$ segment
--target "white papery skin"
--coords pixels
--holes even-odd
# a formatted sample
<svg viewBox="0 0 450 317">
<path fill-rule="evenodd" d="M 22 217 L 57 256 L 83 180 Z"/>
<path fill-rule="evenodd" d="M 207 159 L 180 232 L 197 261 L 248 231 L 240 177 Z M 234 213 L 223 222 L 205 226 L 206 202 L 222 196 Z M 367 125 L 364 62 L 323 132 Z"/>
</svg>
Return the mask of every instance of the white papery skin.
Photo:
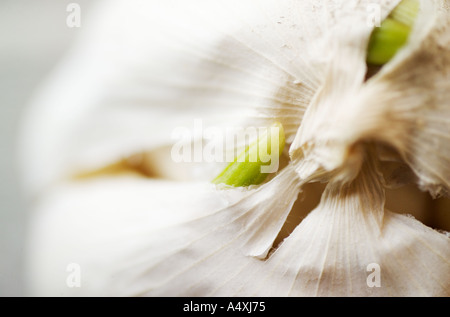
<svg viewBox="0 0 450 317">
<path fill-rule="evenodd" d="M 339 177 L 351 179 L 356 171 L 355 165 L 361 164 L 361 152 L 358 143 L 364 140 L 377 140 L 392 146 L 416 174 L 421 188 L 430 192 L 433 196 L 448 195 L 450 175 L 450 156 L 448 139 L 450 135 L 450 76 L 450 16 L 447 1 L 424 1 L 410 37 L 412 38 L 378 74 L 367 81 L 364 80 L 365 70 L 364 64 L 365 46 L 355 49 L 356 44 L 365 43 L 361 38 L 361 32 L 354 32 L 356 36 L 348 37 L 348 32 L 336 34 L 336 45 L 343 46 L 339 48 L 327 74 L 330 78 L 325 81 L 322 90 L 309 108 L 304 121 L 290 149 L 293 159 L 300 155 L 305 162 L 312 161 L 327 171 L 341 170 Z M 352 25 L 346 25 L 348 31 L 352 29 Z M 352 65 L 343 70 L 342 65 Z"/>
<path fill-rule="evenodd" d="M 113 276 L 124 254 L 140 248 L 149 232 L 195 219 L 227 206 L 238 198 L 240 193 L 218 192 L 211 184 L 199 183 L 191 183 L 187 184 L 143 179 L 133 175 L 125 175 L 116 177 L 105 177 L 82 182 L 63 183 L 40 200 L 35 206 L 31 220 L 32 226 L 29 233 L 28 254 L 29 261 L 27 277 L 31 294 L 41 296 L 100 296 L 109 294 Z M 81 287 L 70 288 L 66 282 L 71 273 L 65 269 L 71 262 L 81 267 Z M 171 199 L 173 194 L 177 199 Z"/>
<path fill-rule="evenodd" d="M 39 190 L 69 174 L 102 167 L 126 156 L 173 144 L 172 133 L 176 127 L 193 128 L 194 118 L 202 119 L 204 128 L 211 126 L 268 126 L 275 119 L 282 123 L 288 140 L 294 137 L 303 113 L 319 84 L 320 67 L 315 67 L 315 63 L 323 63 L 323 57 L 305 44 L 311 38 L 321 38 L 324 26 L 305 22 L 312 12 L 309 3 L 286 1 L 282 5 L 273 1 L 215 1 L 197 0 L 186 3 L 176 0 L 160 2 L 158 1 L 106 1 L 83 27 L 83 36 L 63 64 L 49 80 L 49 84 L 37 96 L 25 119 L 23 153 L 26 183 L 33 190 Z"/>
<path fill-rule="evenodd" d="M 25 183 L 34 202 L 29 239 L 29 280 L 32 294 L 40 295 L 251 296 L 450 296 L 450 239 L 413 219 L 384 210 L 384 185 L 370 141 L 386 142 L 398 151 L 398 157 L 414 171 L 420 185 L 434 194 L 446 193 L 449 183 L 447 146 L 448 132 L 448 72 L 435 71 L 438 64 L 448 68 L 448 1 L 432 1 L 422 15 L 408 45 L 374 77 L 364 82 L 366 47 L 372 28 L 367 25 L 367 5 L 375 1 L 230 1 L 134 1 L 107 1 L 83 28 L 85 34 L 33 103 L 24 122 L 22 153 Z M 139 153 L 156 158 L 158 167 L 171 157 L 157 154 L 174 144 L 171 134 L 176 127 L 191 127 L 195 118 L 201 118 L 205 126 L 265 126 L 276 120 L 283 124 L 292 161 L 268 183 L 250 188 L 219 189 L 209 183 L 222 164 L 185 165 L 170 175 L 185 174 L 185 182 L 151 179 L 138 174 L 101 176 L 75 180 L 71 176 L 102 167 Z M 305 182 L 318 179 L 329 181 L 320 203 L 278 248 L 274 242 Z M 70 263 L 81 265 L 82 287 L 68 288 L 66 266 Z M 368 287 L 366 267 L 373 262 L 381 267 L 381 287 Z M 382 18 L 400 1 L 380 1 Z M 442 60 L 425 51 L 442 49 Z M 431 132 L 441 137 L 430 143 Z M 417 88 L 428 82 L 426 90 Z"/>
<path fill-rule="evenodd" d="M 448 294 L 450 273 L 448 260 L 450 256 L 449 238 L 404 215 L 400 215 L 384 210 L 384 193 L 380 184 L 381 178 L 371 161 L 355 182 L 348 185 L 329 184 L 318 207 L 314 209 L 270 257 L 263 261 L 247 256 L 248 240 L 254 233 L 271 224 L 270 218 L 264 214 L 274 212 L 273 207 L 257 198 L 258 193 L 252 193 L 249 198 L 208 217 L 181 224 L 166 230 L 157 231 L 147 238 L 146 246 L 123 261 L 128 264 L 116 275 L 120 281 L 116 289 L 124 295 L 154 295 L 229 296 L 440 296 Z M 369 287 L 367 280 L 369 276 L 368 270 L 373 263 L 379 265 L 382 271 L 380 287 Z M 258 190 L 267 194 L 275 184 L 273 180 Z M 247 207 L 250 200 L 259 208 Z M 263 245 L 265 231 L 260 236 Z M 278 178 L 287 177 L 286 173 Z"/>
</svg>

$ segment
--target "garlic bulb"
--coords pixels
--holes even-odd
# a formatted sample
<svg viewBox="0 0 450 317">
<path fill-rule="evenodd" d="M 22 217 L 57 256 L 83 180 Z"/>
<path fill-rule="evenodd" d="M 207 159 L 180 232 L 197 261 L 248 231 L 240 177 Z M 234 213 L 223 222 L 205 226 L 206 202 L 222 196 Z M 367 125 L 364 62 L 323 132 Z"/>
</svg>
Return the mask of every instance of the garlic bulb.
<svg viewBox="0 0 450 317">
<path fill-rule="evenodd" d="M 378 5 L 381 20 L 387 17 L 400 1 L 226 0 L 163 1 L 112 1 L 100 5 L 72 52 L 36 98 L 24 122 L 22 153 L 25 185 L 34 199 L 29 248 L 29 274 L 32 293 L 37 295 L 214 296 L 450 296 L 450 238 L 412 218 L 386 209 L 386 187 L 412 182 L 433 196 L 448 195 L 450 186 L 449 110 L 450 22 L 447 0 L 420 1 L 420 9 L 407 43 L 375 74 L 367 79 L 366 51 L 374 26 L 368 24 L 368 5 Z M 170 157 L 176 127 L 191 127 L 199 117 L 204 128 L 259 127 L 278 122 L 283 126 L 286 145 L 280 159 L 279 171 L 262 184 L 240 187 L 222 187 L 209 182 L 224 168 L 223 162 L 197 162 L 177 164 Z M 325 183 L 319 204 L 285 237 L 282 233 L 289 216 L 307 195 L 307 185 L 316 182 Z M 66 267 L 73 262 L 81 268 L 79 286 L 68 285 Z M 204 136 L 195 134 L 186 143 L 195 143 Z M 376 268 L 378 276 L 372 281 L 371 268 Z"/>
</svg>

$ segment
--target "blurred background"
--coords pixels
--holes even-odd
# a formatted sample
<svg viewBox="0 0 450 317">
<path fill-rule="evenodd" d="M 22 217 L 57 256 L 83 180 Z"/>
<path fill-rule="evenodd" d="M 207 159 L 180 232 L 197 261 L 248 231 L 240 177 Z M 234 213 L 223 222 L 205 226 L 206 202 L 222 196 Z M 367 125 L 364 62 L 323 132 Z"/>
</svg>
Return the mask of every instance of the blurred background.
<svg viewBox="0 0 450 317">
<path fill-rule="evenodd" d="M 68 1 L 64 0 L 0 0 L 0 152 L 0 296 L 27 296 L 23 274 L 23 256 L 26 231 L 27 212 L 26 204 L 22 196 L 17 160 L 17 138 L 20 127 L 20 118 L 24 109 L 41 83 L 56 66 L 82 29 L 84 16 L 89 15 L 89 8 L 99 1 L 91 0 Z M 81 28 L 75 28 L 67 27 L 66 20 L 70 13 L 66 9 L 71 2 L 79 5 L 81 9 Z"/>
</svg>

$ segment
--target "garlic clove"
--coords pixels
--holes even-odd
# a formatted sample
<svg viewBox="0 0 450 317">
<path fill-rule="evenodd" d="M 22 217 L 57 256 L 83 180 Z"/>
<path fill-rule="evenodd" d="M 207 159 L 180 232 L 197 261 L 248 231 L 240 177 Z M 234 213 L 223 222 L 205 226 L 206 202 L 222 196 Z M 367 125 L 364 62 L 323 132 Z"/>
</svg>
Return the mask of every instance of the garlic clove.
<svg viewBox="0 0 450 317">
<path fill-rule="evenodd" d="M 413 218 L 384 210 L 384 194 L 381 176 L 373 162 L 364 164 L 360 174 L 353 183 L 341 186 L 332 183 L 328 184 L 319 206 L 308 215 L 269 259 L 267 272 L 273 272 L 264 282 L 268 282 L 272 277 L 274 287 L 265 287 L 264 283 L 259 283 L 259 289 L 266 295 L 284 294 L 294 296 L 448 296 L 450 279 L 450 238 L 425 226 Z M 283 272 L 283 283 L 275 283 L 279 272 Z M 379 272 L 379 285 L 373 278 Z"/>
<path fill-rule="evenodd" d="M 445 235 L 431 229 L 412 218 L 384 210 L 384 193 L 381 175 L 373 160 L 365 163 L 355 181 L 350 184 L 329 183 L 320 203 L 281 244 L 273 253 L 263 253 L 259 260 L 250 251 L 255 251 L 274 238 L 261 230 L 280 216 L 283 208 L 290 208 L 289 204 L 277 207 L 283 196 L 285 202 L 295 200 L 295 191 L 289 195 L 278 193 L 277 206 L 270 203 L 277 195 L 265 199 L 273 192 L 271 186 L 295 172 L 292 166 L 288 167 L 275 179 L 253 191 L 232 205 L 214 213 L 153 232 L 144 239 L 140 248 L 136 248 L 120 261 L 120 270 L 114 273 L 116 284 L 108 286 L 108 290 L 118 291 L 120 295 L 169 296 L 449 296 L 448 285 L 450 281 L 450 239 Z"/>
<path fill-rule="evenodd" d="M 36 96 L 23 124 L 21 155 L 25 178 L 30 191 L 37 192 L 50 185 L 73 174 L 98 169 L 133 155 L 173 144 L 172 133 L 176 127 L 192 127 L 195 118 L 203 119 L 203 126 L 266 126 L 277 120 L 283 124 L 288 142 L 292 141 L 305 110 L 318 86 L 318 77 L 324 62 L 316 49 L 309 44 L 311 38 L 319 38 L 326 26 L 319 23 L 310 23 L 320 12 L 312 13 L 309 2 L 286 1 L 281 4 L 276 1 L 222 1 L 214 2 L 199 0 L 189 3 L 182 1 L 117 1 L 100 5 L 90 20 L 86 20 L 80 39 L 67 57 Z"/>
<path fill-rule="evenodd" d="M 109 289 L 113 275 L 129 252 L 139 252 L 149 233 L 207 216 L 240 200 L 247 193 L 238 190 L 230 191 L 217 191 L 213 185 L 203 182 L 177 182 L 147 179 L 130 175 L 116 175 L 91 178 L 63 183 L 35 203 L 30 217 L 27 243 L 26 262 L 27 289 L 32 296 L 106 296 L 110 294 Z M 72 287 L 66 282 L 71 274 L 66 269 L 73 262 L 81 268 L 81 287 Z"/>
<path fill-rule="evenodd" d="M 239 246 L 237 261 L 265 257 L 298 195 L 298 189 L 295 170 L 290 166 L 268 183 L 257 188 L 225 190 L 216 190 L 215 186 L 207 183 L 189 183 L 158 181 L 128 176 L 101 177 L 63 184 L 43 198 L 34 208 L 30 230 L 29 251 L 27 260 L 31 294 L 50 296 L 82 296 L 135 295 L 141 292 L 140 286 L 148 290 L 162 279 L 168 279 L 194 261 L 201 261 L 203 256 L 214 254 L 219 247 L 219 254 L 230 251 L 228 244 Z M 64 268 L 75 262 L 82 270 L 82 288 L 69 288 L 65 282 L 68 275 Z M 225 259 L 234 262 L 233 254 L 227 253 Z M 185 252 L 198 255 L 181 259 Z M 283 195 L 284 204 L 275 198 Z M 162 275 L 158 274 L 159 269 L 166 272 Z M 285 188 L 279 193 L 275 188 Z M 170 291 L 175 294 L 175 287 Z"/>
</svg>

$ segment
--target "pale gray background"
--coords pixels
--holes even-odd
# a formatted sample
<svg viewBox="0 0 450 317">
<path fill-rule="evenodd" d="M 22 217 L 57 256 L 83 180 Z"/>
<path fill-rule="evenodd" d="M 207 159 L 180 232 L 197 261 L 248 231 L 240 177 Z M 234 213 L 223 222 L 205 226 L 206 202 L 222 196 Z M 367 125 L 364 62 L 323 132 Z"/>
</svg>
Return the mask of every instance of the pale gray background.
<svg viewBox="0 0 450 317">
<path fill-rule="evenodd" d="M 20 180 L 18 176 L 18 167 L 16 163 L 17 137 L 21 113 L 42 80 L 52 71 L 83 27 L 83 17 L 89 14 L 89 8 L 97 1 L 91 0 L 68 1 L 64 0 L 0 0 L 0 173 L 1 177 L 0 182 L 0 296 L 27 296 L 22 272 L 24 241 L 26 230 L 27 209 L 21 194 Z M 69 3 L 78 3 L 81 7 L 81 28 L 69 28 L 66 24 L 67 13 L 66 8 Z"/>
</svg>

